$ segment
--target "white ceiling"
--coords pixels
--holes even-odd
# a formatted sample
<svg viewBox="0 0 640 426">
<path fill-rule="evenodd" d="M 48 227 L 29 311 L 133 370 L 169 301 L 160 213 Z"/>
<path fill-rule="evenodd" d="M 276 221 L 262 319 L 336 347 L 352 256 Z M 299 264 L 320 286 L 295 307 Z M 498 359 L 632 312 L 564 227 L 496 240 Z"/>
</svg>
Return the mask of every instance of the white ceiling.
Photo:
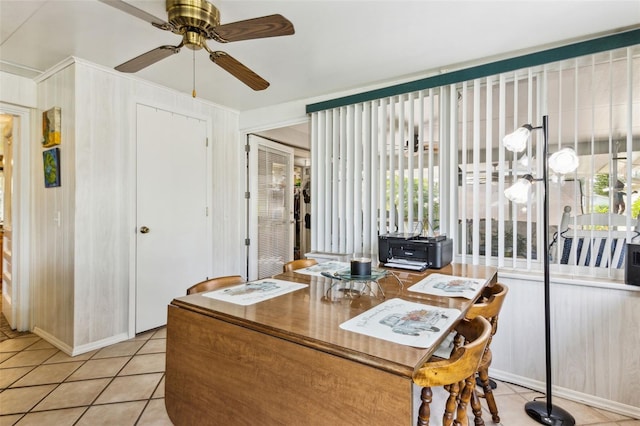
<svg viewBox="0 0 640 426">
<path fill-rule="evenodd" d="M 640 24 L 640 1 L 602 0 L 457 1 L 453 0 L 391 1 L 219 0 L 213 2 L 221 13 L 221 24 L 277 13 L 282 14 L 294 24 L 296 35 L 223 44 L 209 42 L 213 50 L 224 50 L 269 81 L 272 85 L 264 91 L 254 92 L 210 61 L 204 51 L 195 52 L 196 89 L 199 97 L 241 111 L 302 99 L 320 99 L 329 94 L 355 90 L 359 88 L 423 77 L 446 69 L 496 59 L 586 38 Z M 155 28 L 143 21 L 96 0 L 0 0 L 0 69 L 33 78 L 71 55 L 110 68 L 161 45 L 179 43 L 179 36 Z M 190 94 L 193 83 L 193 55 L 191 50 L 183 48 L 180 53 L 138 72 L 138 77 Z M 165 20 L 164 0 L 130 0 L 131 4 Z"/>
</svg>

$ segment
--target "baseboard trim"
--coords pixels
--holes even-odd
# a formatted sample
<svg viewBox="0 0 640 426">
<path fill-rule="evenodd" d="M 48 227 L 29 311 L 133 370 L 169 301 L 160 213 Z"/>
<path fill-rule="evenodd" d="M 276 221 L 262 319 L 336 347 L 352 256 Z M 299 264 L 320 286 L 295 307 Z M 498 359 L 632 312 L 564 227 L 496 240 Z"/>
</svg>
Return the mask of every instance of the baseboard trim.
<svg viewBox="0 0 640 426">
<path fill-rule="evenodd" d="M 552 388 L 554 397 L 556 396 L 619 414 L 636 419 L 640 419 L 640 407 L 623 404 L 622 403 L 583 393 L 570 389 L 559 387 L 554 385 Z M 544 393 L 546 392 L 546 383 L 510 373 L 491 368 L 490 373 L 491 377 L 506 382 Z"/>
<path fill-rule="evenodd" d="M 127 333 L 121 333 L 111 337 L 75 347 L 68 345 L 49 333 L 35 326 L 33 333 L 39 336 L 68 355 L 73 356 L 79 355 L 85 353 L 127 340 L 129 338 Z"/>
<path fill-rule="evenodd" d="M 38 327 L 35 327 L 32 332 L 62 351 L 68 355 L 72 356 L 72 347 L 58 339 L 58 338 L 43 330 Z"/>
</svg>

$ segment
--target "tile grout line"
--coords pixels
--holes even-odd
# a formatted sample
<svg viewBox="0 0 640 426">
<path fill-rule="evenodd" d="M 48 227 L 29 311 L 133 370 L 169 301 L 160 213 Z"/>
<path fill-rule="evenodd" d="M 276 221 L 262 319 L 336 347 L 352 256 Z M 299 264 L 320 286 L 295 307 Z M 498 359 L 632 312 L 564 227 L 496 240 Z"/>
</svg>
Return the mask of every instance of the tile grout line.
<svg viewBox="0 0 640 426">
<path fill-rule="evenodd" d="M 153 396 L 157 391 L 160 385 L 163 381 L 166 376 L 166 348 L 164 353 L 165 355 L 165 368 L 160 379 L 158 383 L 155 387 L 142 410 L 139 415 L 134 424 L 134 426 L 138 424 L 141 420 L 152 399 L 154 399 Z M 157 329 L 147 341 L 148 342 L 153 339 L 153 337 L 157 333 Z M 146 345 L 146 342 L 144 346 L 143 344 L 140 349 Z M 164 401 L 164 395 L 161 399 Z M 166 343 L 166 335 L 164 338 Z M 159 397 L 155 399 L 160 399 Z"/>
<path fill-rule="evenodd" d="M 164 396 L 161 398 L 153 398 L 153 396 L 157 391 L 159 387 L 166 375 L 166 370 L 162 375 L 158 383 L 155 387 L 142 410 L 139 415 L 134 424 L 134 426 L 138 424 L 141 420 L 143 416 L 151 401 L 151 400 L 156 399 L 162 399 L 164 402 Z"/>
</svg>

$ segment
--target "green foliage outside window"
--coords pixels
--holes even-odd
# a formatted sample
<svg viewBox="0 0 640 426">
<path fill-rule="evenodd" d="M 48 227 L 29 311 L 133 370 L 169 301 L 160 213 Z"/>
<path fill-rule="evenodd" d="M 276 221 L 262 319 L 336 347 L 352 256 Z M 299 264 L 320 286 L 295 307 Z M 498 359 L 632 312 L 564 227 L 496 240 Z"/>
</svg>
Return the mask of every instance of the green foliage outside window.
<svg viewBox="0 0 640 426">
<path fill-rule="evenodd" d="M 409 207 L 408 191 L 409 187 L 409 179 L 404 177 L 404 193 L 402 197 L 404 213 L 403 221 L 406 223 L 409 217 L 409 209 L 413 209 L 413 215 L 414 221 L 418 221 L 418 212 L 422 208 L 425 222 L 425 229 L 430 226 L 435 230 L 439 229 L 439 200 L 438 202 L 439 187 L 437 183 L 434 183 L 433 188 L 434 200 L 432 204 L 433 208 L 433 218 L 428 218 L 429 210 L 429 185 L 427 179 L 423 179 L 422 183 L 423 187 L 422 193 L 423 197 L 423 205 L 419 207 L 419 186 L 420 178 L 413 178 L 413 199 L 411 203 L 411 207 Z M 387 178 L 387 185 L 386 194 L 388 211 L 392 212 L 391 201 L 397 206 L 400 198 L 399 189 L 399 180 L 395 179 L 395 186 L 394 191 L 395 197 L 392 201 L 390 197 L 390 188 L 391 182 Z"/>
<path fill-rule="evenodd" d="M 610 175 L 605 173 L 601 173 L 594 176 L 594 185 L 593 190 L 594 194 L 609 197 L 610 179 Z M 631 204 L 631 211 L 632 217 L 636 218 L 640 212 L 640 197 Z M 609 213 L 611 207 L 607 204 L 608 205 L 600 205 L 595 207 L 594 212 L 599 213 Z M 628 193 L 627 195 L 627 203 L 631 198 Z M 625 182 L 625 188 L 627 186 Z"/>
</svg>

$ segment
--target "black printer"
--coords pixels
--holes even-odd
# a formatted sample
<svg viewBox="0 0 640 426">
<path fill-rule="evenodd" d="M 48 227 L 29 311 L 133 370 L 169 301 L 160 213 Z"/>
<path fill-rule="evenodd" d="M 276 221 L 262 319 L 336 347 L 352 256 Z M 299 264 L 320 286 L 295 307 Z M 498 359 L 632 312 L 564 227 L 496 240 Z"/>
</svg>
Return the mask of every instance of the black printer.
<svg viewBox="0 0 640 426">
<path fill-rule="evenodd" d="M 378 239 L 379 255 L 379 261 L 386 266 L 420 271 L 429 268 L 439 269 L 451 263 L 453 251 L 453 244 L 452 240 L 444 235 L 438 236 L 424 236 L 413 234 L 392 233 L 388 234 L 379 235 Z"/>
</svg>

